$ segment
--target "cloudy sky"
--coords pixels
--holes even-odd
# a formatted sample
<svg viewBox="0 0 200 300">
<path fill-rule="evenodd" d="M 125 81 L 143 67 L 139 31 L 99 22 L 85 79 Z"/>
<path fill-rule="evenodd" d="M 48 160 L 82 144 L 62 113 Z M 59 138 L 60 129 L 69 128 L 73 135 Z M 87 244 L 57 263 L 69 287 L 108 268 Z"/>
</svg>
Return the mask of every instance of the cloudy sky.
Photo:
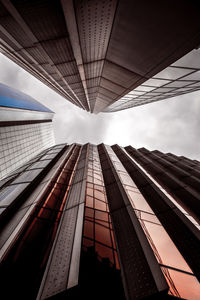
<svg viewBox="0 0 200 300">
<path fill-rule="evenodd" d="M 200 92 L 196 92 L 162 101 L 153 103 L 119 112 L 111 113 L 102 113 L 94 115 L 80 109 L 70 103 L 43 84 L 21 68 L 0 53 L 0 82 L 6 84 L 30 95 L 48 107 L 55 112 L 54 123 L 53 121 L 56 143 L 61 143 L 65 142 L 70 143 L 74 142 L 85 143 L 89 142 L 96 144 L 103 142 L 110 145 L 117 143 L 122 146 L 131 145 L 137 148 L 141 147 L 145 147 L 151 150 L 157 149 L 164 152 L 170 152 L 179 155 L 184 155 L 191 158 L 200 160 Z"/>
</svg>

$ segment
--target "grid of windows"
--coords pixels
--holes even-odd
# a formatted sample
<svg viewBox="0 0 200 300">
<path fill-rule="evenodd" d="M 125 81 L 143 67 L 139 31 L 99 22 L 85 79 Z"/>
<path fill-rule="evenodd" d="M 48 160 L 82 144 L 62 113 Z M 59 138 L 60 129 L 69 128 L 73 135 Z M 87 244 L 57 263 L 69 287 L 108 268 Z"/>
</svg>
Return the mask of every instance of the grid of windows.
<svg viewBox="0 0 200 300">
<path fill-rule="evenodd" d="M 13 171 L 25 163 L 39 153 L 45 149 L 53 145 L 54 143 L 53 131 L 51 122 L 44 122 L 46 123 L 41 123 L 21 125 L 12 126 L 0 127 L 0 179 L 2 179 L 8 175 Z"/>
<path fill-rule="evenodd" d="M 127 286 L 133 288 L 133 295 L 139 299 L 143 299 L 146 288 L 148 296 L 158 292 L 169 294 L 165 299 L 172 296 L 185 299 L 198 299 L 200 292 L 199 284 L 196 279 L 199 275 L 198 234 L 192 231 L 190 235 L 181 224 L 180 206 L 174 206 L 171 198 L 165 193 L 167 197 L 166 205 L 162 206 L 162 197 L 156 197 L 165 192 L 158 184 L 155 189 L 156 193 L 152 193 L 149 187 L 155 186 L 155 181 L 138 162 L 138 168 L 134 168 L 135 158 L 130 156 L 124 149 L 116 145 L 111 147 L 103 145 L 97 146 L 89 144 L 82 146 L 74 144 L 53 146 L 43 151 L 14 172 L 0 183 L 0 219 L 2 225 L 0 243 L 0 257 L 3 263 L 4 280 L 3 286 L 8 294 L 12 294 L 12 298 L 17 294 L 23 299 L 34 299 L 38 293 L 37 299 L 46 299 L 54 295 L 57 300 L 61 296 L 93 299 L 94 293 L 98 292 L 98 299 L 102 299 L 105 295 L 109 298 L 124 299 L 127 295 Z M 167 282 L 162 289 L 156 290 L 151 288 L 151 274 L 162 280 L 162 271 Z M 144 264 L 150 265 L 153 258 L 154 263 L 150 273 Z M 185 224 L 196 229 L 189 218 Z M 189 258 L 194 256 L 193 265 Z M 175 215 L 168 212 L 176 210 Z M 194 240 L 192 232 L 198 238 Z M 151 251 L 151 257 L 145 250 Z M 148 193 L 144 194 L 143 186 Z M 175 222 L 172 216 L 178 217 Z M 126 222 L 130 215 L 130 223 Z M 127 285 L 128 277 L 131 285 Z M 147 176 L 149 181 L 144 180 Z M 144 260 L 141 253 L 145 255 Z M 126 214 L 122 213 L 127 210 Z"/>
<path fill-rule="evenodd" d="M 194 50 L 177 61 L 176 62 L 146 81 L 142 84 L 121 98 L 113 104 L 106 109 L 105 108 L 105 112 L 112 112 L 121 110 L 157 101 L 166 99 L 187 93 L 196 91 L 200 89 L 200 49 Z"/>
<path fill-rule="evenodd" d="M 116 247 L 110 215 L 109 210 L 102 172 L 97 148 L 98 147 L 90 145 L 89 152 L 89 158 L 87 180 L 86 194 L 85 213 L 84 223 L 83 240 L 83 250 L 87 251 L 88 248 L 93 248 L 97 256 L 98 260 L 102 261 L 102 259 L 108 259 L 110 266 L 119 269 L 119 264 L 117 254 Z"/>
<path fill-rule="evenodd" d="M 114 167 L 127 194 L 133 208 L 139 220 L 145 234 L 151 246 L 157 260 L 170 287 L 169 294 L 188 299 L 197 299 L 200 292 L 200 288 L 197 280 L 192 271 L 176 247 L 164 228 L 135 184 L 114 152 L 110 146 L 105 146 Z M 192 286 L 192 292 L 190 289 Z"/>
</svg>

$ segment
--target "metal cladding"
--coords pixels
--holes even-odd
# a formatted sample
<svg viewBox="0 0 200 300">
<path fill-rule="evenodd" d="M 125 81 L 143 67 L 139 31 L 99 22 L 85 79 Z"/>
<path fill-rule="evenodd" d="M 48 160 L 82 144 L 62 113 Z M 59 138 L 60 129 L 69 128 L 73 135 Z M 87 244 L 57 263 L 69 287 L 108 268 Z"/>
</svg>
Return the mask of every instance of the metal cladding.
<svg viewBox="0 0 200 300">
<path fill-rule="evenodd" d="M 137 150 L 129 146 L 125 148 L 115 145 L 111 147 L 103 144 L 99 145 L 62 144 L 54 146 L 43 151 L 3 181 L 0 186 L 0 221 L 1 225 L 0 252 L 2 279 L 2 291 L 8 299 L 83 299 L 166 299 L 171 298 L 198 299 L 200 292 L 200 251 L 199 219 L 195 208 L 200 198 L 184 198 L 184 193 L 190 193 L 197 196 L 199 187 L 197 183 L 200 178 L 200 163 L 197 161 L 143 148 Z M 177 196 L 182 189 L 182 200 Z"/>
<path fill-rule="evenodd" d="M 200 26 L 199 22 L 200 12 L 200 5 L 196 0 L 187 1 L 175 0 L 166 2 L 160 1 L 104 0 L 60 0 L 31 0 L 27 1 L 11 0 L 0 0 L 0 46 L 1 52 L 71 102 L 79 107 L 91 112 L 96 113 L 103 111 L 115 111 L 171 97 L 199 89 L 199 73 L 200 68 L 198 64 L 199 50 L 194 56 L 197 64 L 191 66 L 184 62 L 179 65 L 173 63 L 200 45 Z M 158 81 L 148 82 L 152 77 L 159 72 Z M 159 73 L 170 65 L 167 73 Z M 137 89 L 141 84 L 141 89 Z"/>
</svg>

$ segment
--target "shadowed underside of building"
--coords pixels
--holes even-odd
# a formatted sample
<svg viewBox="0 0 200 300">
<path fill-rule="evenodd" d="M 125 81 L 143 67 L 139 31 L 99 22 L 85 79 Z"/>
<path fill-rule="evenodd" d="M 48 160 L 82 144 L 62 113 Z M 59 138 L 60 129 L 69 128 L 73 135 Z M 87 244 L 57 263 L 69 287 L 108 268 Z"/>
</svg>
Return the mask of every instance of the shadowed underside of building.
<svg viewBox="0 0 200 300">
<path fill-rule="evenodd" d="M 1 52 L 71 102 L 85 110 L 96 113 L 103 111 L 115 111 L 168 98 L 200 89 L 199 68 L 200 57 L 199 50 L 192 50 L 199 47 L 200 41 L 200 6 L 199 1 L 193 0 L 146 1 L 120 0 L 73 0 L 27 0 L 0 0 L 0 46 Z M 189 56 L 184 59 L 177 64 L 175 62 L 190 51 Z M 165 69 L 164 73 L 160 72 Z"/>
<path fill-rule="evenodd" d="M 111 147 L 103 144 L 99 145 L 62 144 L 54 146 L 43 151 L 1 183 L 0 192 L 0 214 L 1 230 L 0 247 L 2 282 L 1 292 L 5 294 L 7 299 L 130 299 L 164 299 L 173 298 L 198 299 L 200 292 L 200 247 L 199 236 L 200 163 L 197 161 L 143 148 L 137 150 L 130 146 L 123 148 L 117 145 Z"/>
</svg>

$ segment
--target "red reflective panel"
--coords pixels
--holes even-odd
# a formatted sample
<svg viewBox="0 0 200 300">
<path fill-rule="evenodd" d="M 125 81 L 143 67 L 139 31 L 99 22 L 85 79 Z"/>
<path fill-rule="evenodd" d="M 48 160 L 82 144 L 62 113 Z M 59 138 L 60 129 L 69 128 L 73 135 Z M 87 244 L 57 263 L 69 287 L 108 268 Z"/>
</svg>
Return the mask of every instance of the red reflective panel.
<svg viewBox="0 0 200 300">
<path fill-rule="evenodd" d="M 86 238 L 83 238 L 83 246 L 88 247 L 90 247 L 94 245 L 94 242 L 93 241 Z"/>
<path fill-rule="evenodd" d="M 109 248 L 100 244 L 96 243 L 95 246 L 95 250 L 100 258 L 108 258 L 113 265 L 114 263 L 113 253 L 112 249 Z"/>
<path fill-rule="evenodd" d="M 93 184 L 91 183 L 87 183 L 87 187 L 94 189 L 93 188 Z"/>
<path fill-rule="evenodd" d="M 92 196 L 93 196 L 93 189 L 89 188 L 87 188 L 87 195 Z"/>
<path fill-rule="evenodd" d="M 108 213 L 107 212 L 103 212 L 101 211 L 95 210 L 95 218 L 98 219 L 105 221 L 109 222 L 108 221 Z"/>
<path fill-rule="evenodd" d="M 85 216 L 87 217 L 94 218 L 94 210 L 90 208 L 86 208 L 85 211 Z"/>
<path fill-rule="evenodd" d="M 84 236 L 86 237 L 93 238 L 93 233 L 94 235 L 93 230 L 93 226 L 94 226 L 93 222 L 92 222 L 85 220 L 84 225 Z"/>
<path fill-rule="evenodd" d="M 97 209 L 106 211 L 106 204 L 105 203 L 95 199 L 95 208 Z"/>
<path fill-rule="evenodd" d="M 180 253 L 167 233 L 162 226 L 154 224 L 144 221 L 144 223 L 149 234 L 161 258 L 163 264 L 177 268 L 183 270 L 190 272 L 191 272 L 191 270 Z"/>
<path fill-rule="evenodd" d="M 109 223 L 105 221 L 97 220 L 96 218 L 95 223 L 96 223 L 104 226 L 108 228 L 109 228 Z"/>
<path fill-rule="evenodd" d="M 86 206 L 91 207 L 93 207 L 94 203 L 93 205 L 93 198 L 89 196 L 86 196 Z"/>
<path fill-rule="evenodd" d="M 145 212 L 140 212 L 140 215 L 142 219 L 147 221 L 155 223 L 159 225 L 161 224 L 157 217 L 153 214 L 145 213 L 147 212 L 143 213 Z"/>
<path fill-rule="evenodd" d="M 105 227 L 98 224 L 95 224 L 95 240 L 100 242 L 111 247 L 112 245 L 111 241 L 110 232 L 108 228 L 105 228 Z"/>
<path fill-rule="evenodd" d="M 98 190 L 104 192 L 104 187 L 101 185 L 96 185 L 95 183 L 94 188 L 96 190 Z"/>
<path fill-rule="evenodd" d="M 195 300 L 200 299 L 200 285 L 196 278 L 196 277 L 186 274 L 176 271 L 168 269 L 168 271 L 173 282 L 179 294 L 182 299 L 188 299 Z M 174 293 L 171 285 L 167 278 L 166 278 L 170 287 L 170 289 L 169 294 L 173 294 L 174 296 Z"/>
<path fill-rule="evenodd" d="M 103 192 L 96 190 L 94 190 L 94 197 L 105 202 L 105 196 Z"/>
<path fill-rule="evenodd" d="M 113 246 L 116 250 L 116 245 L 113 231 L 111 231 L 111 234 Z"/>
<path fill-rule="evenodd" d="M 116 269 L 118 269 L 119 271 L 120 267 L 118 257 L 116 250 L 114 251 L 115 259 Z"/>
</svg>

